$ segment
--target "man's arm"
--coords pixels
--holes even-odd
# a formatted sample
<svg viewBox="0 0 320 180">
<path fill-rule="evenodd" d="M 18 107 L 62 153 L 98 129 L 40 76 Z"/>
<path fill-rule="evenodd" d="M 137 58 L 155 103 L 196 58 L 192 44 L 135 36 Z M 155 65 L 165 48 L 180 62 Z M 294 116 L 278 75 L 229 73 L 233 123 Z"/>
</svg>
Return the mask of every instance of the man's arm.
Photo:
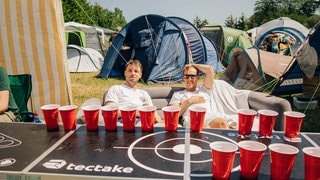
<svg viewBox="0 0 320 180">
<path fill-rule="evenodd" d="M 5 90 L 6 91 L 0 91 L 0 113 L 4 112 L 8 109 L 9 101 L 9 91 Z"/>
<path fill-rule="evenodd" d="M 180 103 L 173 103 L 169 105 L 176 106 L 180 107 L 180 111 L 179 116 L 182 116 L 184 112 L 188 109 L 190 105 L 200 103 L 204 103 L 205 101 L 204 97 L 200 96 L 193 96 L 188 99 Z"/>
<path fill-rule="evenodd" d="M 10 85 L 9 78 L 5 70 L 0 66 L 0 113 L 4 112 L 8 109 L 10 96 Z"/>
<path fill-rule="evenodd" d="M 155 111 L 155 122 L 158 123 L 162 123 L 163 121 L 157 111 Z"/>
<path fill-rule="evenodd" d="M 118 106 L 117 103 L 116 103 L 112 101 L 106 101 L 104 105 L 106 106 L 109 105 L 114 105 Z M 119 108 L 118 111 L 118 117 L 121 117 L 121 112 Z"/>
<path fill-rule="evenodd" d="M 214 76 L 214 71 L 212 67 L 208 65 L 200 64 L 193 64 L 194 67 L 197 68 L 197 69 L 205 74 L 204 85 L 205 88 L 209 90 L 211 90 L 213 88 Z"/>
</svg>

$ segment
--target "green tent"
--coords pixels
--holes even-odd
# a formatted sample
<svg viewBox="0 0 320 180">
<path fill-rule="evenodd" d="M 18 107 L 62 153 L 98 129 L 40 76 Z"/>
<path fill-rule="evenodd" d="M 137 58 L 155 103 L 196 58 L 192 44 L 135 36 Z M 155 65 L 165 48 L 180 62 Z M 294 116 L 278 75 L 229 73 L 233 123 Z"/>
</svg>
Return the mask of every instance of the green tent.
<svg viewBox="0 0 320 180">
<path fill-rule="evenodd" d="M 220 25 L 208 25 L 200 29 L 201 33 L 215 44 L 218 54 L 218 56 L 223 65 L 227 66 L 229 63 L 228 57 L 230 52 L 233 47 L 238 47 L 249 48 L 253 46 L 249 36 L 247 32 L 242 30 L 237 29 L 224 26 Z"/>
</svg>

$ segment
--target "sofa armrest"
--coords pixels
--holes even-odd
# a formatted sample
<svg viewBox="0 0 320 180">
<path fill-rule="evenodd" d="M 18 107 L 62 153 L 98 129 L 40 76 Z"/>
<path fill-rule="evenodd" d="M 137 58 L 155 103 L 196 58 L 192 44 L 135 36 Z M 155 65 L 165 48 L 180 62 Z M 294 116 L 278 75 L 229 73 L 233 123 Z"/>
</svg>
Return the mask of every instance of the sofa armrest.
<svg viewBox="0 0 320 180">
<path fill-rule="evenodd" d="M 282 114 L 286 111 L 290 111 L 292 110 L 291 105 L 288 100 L 284 99 L 285 98 L 278 97 L 260 92 L 256 92 L 252 91 L 249 94 L 248 101 L 250 108 L 255 110 L 257 111 L 261 109 L 266 109 L 273 110 L 279 113 L 274 129 L 275 130 L 280 131 L 284 130 L 284 114 Z"/>
</svg>

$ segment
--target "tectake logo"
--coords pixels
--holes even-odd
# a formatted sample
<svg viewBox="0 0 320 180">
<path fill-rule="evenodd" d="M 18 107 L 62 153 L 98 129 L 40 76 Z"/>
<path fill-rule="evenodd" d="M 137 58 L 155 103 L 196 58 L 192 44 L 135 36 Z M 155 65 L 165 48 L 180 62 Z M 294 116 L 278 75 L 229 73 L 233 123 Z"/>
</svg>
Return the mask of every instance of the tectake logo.
<svg viewBox="0 0 320 180">
<path fill-rule="evenodd" d="M 121 173 L 131 173 L 133 172 L 133 168 L 131 167 L 124 167 L 117 165 L 110 166 L 96 165 L 86 165 L 71 163 L 70 163 L 66 166 L 65 170 L 72 171 L 87 171 L 102 172 Z M 66 165 L 67 163 L 65 160 L 53 159 L 43 164 L 43 166 L 49 169 L 60 169 Z"/>
<path fill-rule="evenodd" d="M 50 160 L 50 161 L 43 164 L 43 166 L 49 169 L 60 169 L 67 164 L 65 160 L 60 160 L 52 159 L 54 160 Z"/>
</svg>

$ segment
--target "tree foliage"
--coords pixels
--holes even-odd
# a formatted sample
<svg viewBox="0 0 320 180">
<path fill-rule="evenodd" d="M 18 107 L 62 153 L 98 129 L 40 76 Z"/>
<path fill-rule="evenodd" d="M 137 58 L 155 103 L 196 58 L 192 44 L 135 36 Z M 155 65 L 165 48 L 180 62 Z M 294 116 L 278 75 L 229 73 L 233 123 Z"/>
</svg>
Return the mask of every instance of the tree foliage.
<svg viewBox="0 0 320 180">
<path fill-rule="evenodd" d="M 94 25 L 114 30 L 119 26 L 123 26 L 127 23 L 122 11 L 118 8 L 115 8 L 113 12 L 109 10 L 104 8 L 97 4 L 90 5 L 87 1 L 88 0 L 62 0 L 63 11 L 64 15 L 64 21 L 67 22 L 72 21 L 89 25 Z"/>
<path fill-rule="evenodd" d="M 195 19 L 193 22 L 195 26 L 195 27 L 199 29 L 208 24 L 208 23 L 207 19 L 201 20 L 197 15 Z"/>
<path fill-rule="evenodd" d="M 225 21 L 225 24 L 227 27 L 236 28 L 237 20 L 237 18 L 236 18 L 231 15 L 227 17 Z"/>
<path fill-rule="evenodd" d="M 282 17 L 288 17 L 299 22 L 308 28 L 313 27 L 319 20 L 319 15 L 316 14 L 320 12 L 320 0 L 256 0 L 254 11 L 254 13 L 251 17 L 247 18 L 242 14 L 240 18 L 236 18 L 231 15 L 226 18 L 225 23 L 226 26 L 244 30 L 247 30 L 261 25 L 271 20 L 276 19 Z"/>
<path fill-rule="evenodd" d="M 248 18 L 243 14 L 239 17 L 228 16 L 225 21 L 225 25 L 229 27 L 245 30 L 251 29 L 271 20 L 281 17 L 288 17 L 299 22 L 308 28 L 313 27 L 318 22 L 320 9 L 320 0 L 256 0 L 254 10 L 254 14 Z M 125 18 L 121 9 L 117 8 L 112 11 L 102 7 L 97 4 L 91 4 L 86 1 L 88 0 L 62 0 L 63 9 L 65 22 L 72 21 L 90 25 L 95 25 L 114 30 L 119 26 L 123 26 L 127 23 Z M 196 27 L 199 28 L 209 23 L 206 19 L 202 20 L 197 16 L 193 22 Z"/>
</svg>

